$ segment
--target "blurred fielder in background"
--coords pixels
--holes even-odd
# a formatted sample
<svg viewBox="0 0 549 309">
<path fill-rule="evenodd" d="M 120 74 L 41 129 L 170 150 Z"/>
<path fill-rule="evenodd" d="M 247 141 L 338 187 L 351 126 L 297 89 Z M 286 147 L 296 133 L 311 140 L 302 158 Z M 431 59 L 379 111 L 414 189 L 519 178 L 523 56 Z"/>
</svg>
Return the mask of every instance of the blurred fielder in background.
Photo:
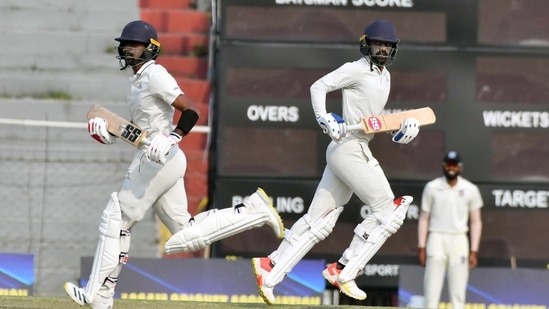
<svg viewBox="0 0 549 309">
<path fill-rule="evenodd" d="M 453 309 L 465 309 L 466 288 L 469 274 L 469 269 L 477 267 L 477 255 L 482 231 L 481 210 L 483 206 L 483 201 L 478 187 L 459 175 L 463 170 L 463 161 L 457 152 L 449 151 L 443 159 L 443 175 L 427 183 L 422 194 L 421 211 L 418 223 L 418 257 L 420 265 L 425 266 L 424 281 L 424 292 L 425 308 L 438 308 L 446 271 L 448 275 L 448 285 L 449 299 Z M 470 234 L 470 244 L 467 236 L 468 230 Z"/>
<path fill-rule="evenodd" d="M 272 227 L 277 237 L 283 238 L 284 229 L 280 216 L 273 207 L 270 199 L 261 188 L 243 200 L 242 204 L 220 210 L 213 209 L 193 217 L 189 214 L 184 182 L 184 176 L 187 164 L 185 155 L 179 147 L 180 140 L 191 131 L 199 117 L 193 102 L 184 94 L 171 74 L 162 66 L 154 63 L 160 51 L 156 30 L 147 22 L 138 20 L 127 23 L 119 37 L 115 39 L 119 44 L 117 51 L 121 69 L 132 68 L 127 95 L 127 100 L 132 122 L 148 133 L 149 143 L 142 144 L 135 152 L 120 190 L 112 193 L 109 201 L 102 215 L 99 227 L 99 239 L 88 283 L 83 289 L 69 282 L 65 283 L 65 290 L 76 303 L 98 309 L 113 308 L 113 296 L 120 271 L 127 260 L 130 247 L 131 228 L 144 217 L 147 210 L 152 207 L 159 218 L 173 235 L 165 244 L 166 254 L 199 250 L 215 241 L 267 223 Z M 88 131 L 94 139 L 103 144 L 114 144 L 117 138 L 107 131 L 108 125 L 106 120 L 98 117 L 88 120 Z M 175 109 L 182 111 L 176 127 L 172 125 Z"/>
<path fill-rule="evenodd" d="M 385 174 L 370 150 L 368 144 L 375 136 L 361 131 L 346 132 L 346 124 L 358 124 L 363 117 L 382 114 L 390 93 L 391 79 L 390 74 L 386 67 L 395 59 L 399 42 L 394 26 L 386 20 L 375 20 L 368 25 L 359 41 L 363 57 L 353 62 L 346 63 L 316 81 L 310 88 L 312 105 L 318 123 L 324 132 L 333 138 L 326 151 L 326 167 L 307 213 L 298 220 L 287 233 L 279 247 L 267 257 L 252 258 L 252 265 L 257 278 L 258 290 L 265 302 L 269 304 L 275 303 L 274 289 L 315 244 L 326 238 L 331 232 L 345 204 L 349 202 L 354 192 L 364 204 L 370 206 L 372 210 L 355 229 L 353 239 L 338 261 L 329 265 L 323 272 L 323 276 L 343 293 L 355 299 L 364 300 L 367 294 L 356 286 L 355 279 L 386 240 L 399 229 L 405 218 L 408 207 L 413 197 L 406 196 L 395 199 Z M 392 141 L 405 145 L 413 140 L 419 132 L 419 122 L 414 117 L 403 120 L 399 130 L 392 132 Z M 343 118 L 333 113 L 328 113 L 326 107 L 326 93 L 341 89 Z"/>
</svg>

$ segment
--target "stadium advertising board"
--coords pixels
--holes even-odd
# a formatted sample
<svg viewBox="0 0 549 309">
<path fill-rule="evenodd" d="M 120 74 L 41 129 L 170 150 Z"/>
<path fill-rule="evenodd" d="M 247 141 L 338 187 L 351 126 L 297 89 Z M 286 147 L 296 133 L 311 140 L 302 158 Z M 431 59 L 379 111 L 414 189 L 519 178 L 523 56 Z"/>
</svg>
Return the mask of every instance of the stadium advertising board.
<svg viewBox="0 0 549 309">
<path fill-rule="evenodd" d="M 256 280 L 251 268 L 249 259 L 166 259 L 144 258 L 131 258 L 124 267 L 124 275 L 118 282 L 115 297 L 125 299 L 156 300 L 185 301 L 222 302 L 239 303 L 264 303 L 257 293 Z M 325 266 L 325 260 L 304 260 L 297 264 L 284 282 L 275 288 L 277 303 L 286 304 L 320 305 L 325 284 L 321 273 Z M 82 257 L 81 262 L 81 273 L 80 285 L 84 287 L 87 282 L 92 263 L 92 257 Z"/>
<path fill-rule="evenodd" d="M 515 308 L 525 308 L 546 309 L 549 303 L 549 296 L 545 290 L 549 282 L 549 272 L 540 272 L 539 270 L 527 269 L 478 268 L 471 270 L 467 288 L 466 300 L 467 298 L 466 308 L 492 309 Z M 424 267 L 404 265 L 400 270 L 399 289 L 398 294 L 400 307 L 423 308 L 422 285 L 417 282 L 422 282 Z M 441 296 L 441 303 L 439 308 L 451 308 L 448 298 L 447 284 L 445 284 Z"/>
<path fill-rule="evenodd" d="M 0 295 L 5 296 L 29 296 L 33 295 L 34 282 L 35 278 L 34 273 L 34 255 L 30 254 L 0 253 Z"/>
</svg>

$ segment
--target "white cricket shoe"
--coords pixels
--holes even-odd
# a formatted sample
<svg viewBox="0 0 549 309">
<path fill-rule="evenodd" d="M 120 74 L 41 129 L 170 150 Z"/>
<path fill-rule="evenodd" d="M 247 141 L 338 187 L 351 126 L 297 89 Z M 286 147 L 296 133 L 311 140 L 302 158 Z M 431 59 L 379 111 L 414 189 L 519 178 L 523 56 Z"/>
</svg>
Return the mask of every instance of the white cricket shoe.
<svg viewBox="0 0 549 309">
<path fill-rule="evenodd" d="M 250 207 L 256 212 L 265 212 L 269 215 L 269 219 L 267 223 L 273 230 L 276 236 L 280 239 L 283 239 L 285 230 L 282 219 L 277 211 L 274 207 L 271 200 L 262 188 L 258 188 L 255 192 L 244 200 L 243 203 L 247 208 Z"/>
<path fill-rule="evenodd" d="M 78 304 L 82 306 L 91 306 L 92 309 L 113 309 L 113 297 L 104 297 L 98 294 L 92 302 L 91 302 L 86 298 L 84 289 L 81 288 L 70 282 L 66 282 L 64 285 L 65 290 L 70 297 L 74 301 Z"/>
<path fill-rule="evenodd" d="M 84 289 L 80 288 L 72 283 L 67 281 L 64 285 L 65 290 L 67 294 L 71 297 L 71 299 L 77 303 L 82 306 L 89 305 L 91 305 L 86 298 Z"/>
<path fill-rule="evenodd" d="M 252 258 L 251 261 L 253 271 L 256 277 L 258 291 L 260 295 L 266 304 L 271 305 L 275 304 L 274 287 L 267 287 L 264 283 L 264 279 L 269 273 L 272 269 L 271 262 L 268 257 L 261 257 L 257 258 Z"/>
<path fill-rule="evenodd" d="M 324 278 L 331 284 L 338 288 L 342 292 L 346 295 L 352 298 L 359 300 L 363 300 L 367 298 L 367 294 L 363 291 L 357 287 L 356 282 L 352 280 L 345 282 L 339 281 L 339 275 L 342 270 L 337 268 L 337 263 L 333 263 L 328 265 L 326 269 L 322 273 Z"/>
</svg>

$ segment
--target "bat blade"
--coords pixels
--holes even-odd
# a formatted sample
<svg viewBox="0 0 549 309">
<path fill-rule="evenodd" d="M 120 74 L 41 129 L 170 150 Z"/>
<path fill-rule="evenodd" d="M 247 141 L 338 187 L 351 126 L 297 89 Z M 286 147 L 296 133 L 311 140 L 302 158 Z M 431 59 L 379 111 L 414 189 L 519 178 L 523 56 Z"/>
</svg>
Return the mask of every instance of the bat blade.
<svg viewBox="0 0 549 309">
<path fill-rule="evenodd" d="M 404 119 L 412 117 L 418 119 L 421 126 L 432 124 L 436 122 L 436 117 L 433 111 L 430 107 L 422 107 L 424 108 L 413 109 L 401 112 L 394 113 L 376 116 L 363 117 L 360 124 L 348 126 L 348 130 L 363 130 L 366 134 L 386 132 L 397 130 L 399 129 L 401 124 Z"/>
<path fill-rule="evenodd" d="M 93 104 L 87 114 L 87 118 L 90 119 L 97 117 L 107 120 L 108 126 L 107 130 L 112 134 L 132 145 L 138 147 L 142 144 L 150 144 L 147 138 L 147 132 L 143 130 L 134 124 L 99 104 Z"/>
</svg>

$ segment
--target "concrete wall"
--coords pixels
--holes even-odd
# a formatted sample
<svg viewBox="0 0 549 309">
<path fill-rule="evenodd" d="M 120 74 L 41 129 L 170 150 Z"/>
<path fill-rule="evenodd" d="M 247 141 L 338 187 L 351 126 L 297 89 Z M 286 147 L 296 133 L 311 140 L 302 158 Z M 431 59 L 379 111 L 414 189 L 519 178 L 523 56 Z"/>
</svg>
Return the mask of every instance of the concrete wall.
<svg viewBox="0 0 549 309">
<path fill-rule="evenodd" d="M 126 72 L 117 72 L 118 62 L 114 57 L 115 37 L 119 35 L 121 30 L 126 23 L 139 17 L 138 0 L 96 1 L 47 0 L 5 0 L 0 2 L 0 35 L 3 41 L 2 56 L 0 60 L 0 95 L 5 96 L 41 95 L 54 91 L 61 91 L 80 99 L 109 100 L 124 100 L 124 90 Z"/>
</svg>

